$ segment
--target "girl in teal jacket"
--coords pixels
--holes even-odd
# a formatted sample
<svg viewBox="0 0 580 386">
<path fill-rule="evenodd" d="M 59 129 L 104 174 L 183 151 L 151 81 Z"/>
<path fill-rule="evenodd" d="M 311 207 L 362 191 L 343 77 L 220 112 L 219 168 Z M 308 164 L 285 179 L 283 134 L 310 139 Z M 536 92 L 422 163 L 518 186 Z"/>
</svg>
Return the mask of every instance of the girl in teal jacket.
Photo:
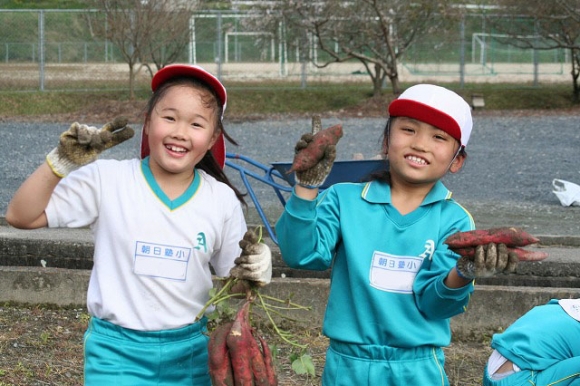
<svg viewBox="0 0 580 386">
<path fill-rule="evenodd" d="M 321 160 L 312 169 L 295 173 L 297 184 L 276 226 L 277 237 L 284 261 L 291 267 L 314 270 L 325 270 L 332 267 L 330 291 L 322 332 L 330 339 L 322 381 L 323 385 L 448 385 L 442 348 L 451 342 L 450 318 L 465 311 L 473 289 L 473 276 L 455 268 L 458 257 L 443 242 L 454 232 L 474 230 L 474 222 L 469 213 L 451 198 L 451 193 L 440 180 L 447 172 L 456 173 L 462 168 L 466 155 L 465 150 L 472 128 L 471 108 L 459 95 L 442 87 L 422 84 L 410 88 L 389 106 L 390 117 L 384 133 L 383 151 L 388 160 L 388 168 L 372 177 L 368 183 L 338 183 L 319 194 L 319 189 L 330 170 L 336 154 L 333 146 L 327 147 Z M 305 135 L 295 148 L 298 153 L 308 144 L 312 136 Z"/>
</svg>

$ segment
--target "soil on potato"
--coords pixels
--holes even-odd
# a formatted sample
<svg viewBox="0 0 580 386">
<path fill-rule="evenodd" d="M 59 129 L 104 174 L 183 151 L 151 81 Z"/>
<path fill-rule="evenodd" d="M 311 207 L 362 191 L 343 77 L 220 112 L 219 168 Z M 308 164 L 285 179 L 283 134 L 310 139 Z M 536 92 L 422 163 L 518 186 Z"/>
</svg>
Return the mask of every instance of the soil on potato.
<svg viewBox="0 0 580 386">
<path fill-rule="evenodd" d="M 89 319 L 86 309 L 79 308 L 75 309 L 20 305 L 5 305 L 0 307 L 0 386 L 11 385 L 53 385 L 70 386 L 83 384 L 83 335 Z M 324 363 L 327 339 L 321 335 L 319 326 L 307 328 L 301 325 L 293 331 L 289 330 L 297 341 L 308 346 L 306 353 L 310 355 L 315 368 L 315 376 L 299 375 L 292 368 L 292 359 L 301 352 L 283 341 L 271 331 L 262 330 L 271 348 L 276 351 L 275 359 L 280 385 L 320 385 L 320 378 Z M 463 386 L 480 385 L 485 363 L 491 351 L 487 342 L 455 342 L 445 349 L 446 357 L 446 370 L 452 386 Z"/>
</svg>

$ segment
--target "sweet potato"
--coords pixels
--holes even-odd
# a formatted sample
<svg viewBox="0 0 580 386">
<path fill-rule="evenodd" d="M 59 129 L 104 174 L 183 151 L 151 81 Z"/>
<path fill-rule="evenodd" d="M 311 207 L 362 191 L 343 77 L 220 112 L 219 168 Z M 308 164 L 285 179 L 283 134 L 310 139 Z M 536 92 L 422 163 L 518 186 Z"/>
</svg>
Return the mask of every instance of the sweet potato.
<svg viewBox="0 0 580 386">
<path fill-rule="evenodd" d="M 493 228 L 485 230 L 477 230 L 462 232 L 458 232 L 448 237 L 444 242 L 452 249 L 471 247 L 493 243 L 500 244 L 504 244 L 509 247 L 519 247 L 531 244 L 538 243 L 540 240 L 519 228 L 511 227 L 503 227 L 499 228 Z"/>
<path fill-rule="evenodd" d="M 263 356 L 267 374 L 270 386 L 277 386 L 278 382 L 271 351 L 265 339 L 258 335 L 258 338 L 262 347 Z"/>
<path fill-rule="evenodd" d="M 516 247 L 507 247 L 509 252 L 515 254 L 519 261 L 539 261 L 543 260 L 548 257 L 547 253 L 539 251 L 531 251 Z M 469 257 L 475 257 L 475 247 L 467 247 L 465 248 L 456 248 L 458 249 L 450 248 L 455 252 L 462 256 Z"/>
<path fill-rule="evenodd" d="M 508 247 L 509 251 L 517 256 L 519 261 L 539 261 L 543 260 L 548 257 L 547 253 L 540 251 L 532 251 L 519 248 L 515 247 Z"/>
<path fill-rule="evenodd" d="M 218 326 L 212 333 L 208 344 L 209 360 L 209 371 L 213 386 L 234 386 L 234 381 L 229 353 L 227 346 L 226 339 L 234 322 L 228 322 Z"/>
<path fill-rule="evenodd" d="M 269 380 L 264 357 L 259 345 L 254 336 L 251 342 L 250 349 L 252 365 L 252 369 L 254 380 L 255 386 L 271 386 Z"/>
<path fill-rule="evenodd" d="M 302 149 L 295 155 L 292 166 L 287 173 L 291 173 L 296 171 L 302 172 L 312 168 L 314 166 L 323 158 L 325 150 L 329 145 L 336 145 L 343 135 L 342 124 L 338 124 L 319 131 L 313 135 L 311 140 L 306 147 Z"/>
<path fill-rule="evenodd" d="M 226 341 L 230 355 L 235 386 L 253 386 L 253 377 L 251 363 L 251 345 L 254 340 L 251 331 L 249 323 L 249 312 L 250 302 L 246 301 L 239 310 L 234 321 L 231 329 L 227 336 Z"/>
</svg>

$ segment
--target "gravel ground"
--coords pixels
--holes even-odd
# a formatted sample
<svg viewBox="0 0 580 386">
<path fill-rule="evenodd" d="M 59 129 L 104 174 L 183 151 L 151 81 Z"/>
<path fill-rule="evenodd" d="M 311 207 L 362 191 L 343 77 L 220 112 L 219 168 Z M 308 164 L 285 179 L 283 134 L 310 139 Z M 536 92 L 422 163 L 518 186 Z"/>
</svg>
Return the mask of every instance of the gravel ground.
<svg viewBox="0 0 580 386">
<path fill-rule="evenodd" d="M 529 116 L 481 113 L 474 115 L 474 128 L 468 148 L 468 160 L 459 173 L 445 177 L 445 183 L 454 193 L 454 197 L 472 212 L 479 228 L 485 228 L 497 225 L 519 225 L 539 235 L 580 235 L 580 207 L 562 207 L 552 191 L 552 179 L 557 178 L 580 184 L 580 121 L 577 115 L 557 114 Z M 66 128 L 67 124 L 43 123 L 0 122 L 3 139 L 0 143 L 0 173 L 3 177 L 0 187 L 0 215 L 4 214 L 10 198 L 21 183 L 44 159 L 45 154 L 52 149 L 60 133 Z M 310 119 L 283 118 L 225 123 L 227 130 L 239 143 L 239 147 L 229 146 L 227 151 L 241 154 L 266 165 L 272 162 L 290 162 L 294 144 L 301 134 L 310 130 Z M 362 153 L 365 158 L 371 158 L 380 151 L 380 136 L 386 122 L 385 118 L 349 118 L 341 120 L 331 115 L 322 118 L 324 128 L 342 121 L 345 135 L 339 143 L 337 160 L 351 160 L 355 153 Z M 281 207 L 271 188 L 264 183 L 252 181 L 259 203 L 266 209 L 271 207 L 274 219 Z M 130 158 L 138 155 L 139 140 L 135 138 L 104 153 L 103 158 Z M 227 173 L 238 186 L 245 190 L 235 170 L 226 167 Z M 255 170 L 247 164 L 242 165 L 249 170 Z M 91 122 L 97 126 L 105 122 Z"/>
</svg>

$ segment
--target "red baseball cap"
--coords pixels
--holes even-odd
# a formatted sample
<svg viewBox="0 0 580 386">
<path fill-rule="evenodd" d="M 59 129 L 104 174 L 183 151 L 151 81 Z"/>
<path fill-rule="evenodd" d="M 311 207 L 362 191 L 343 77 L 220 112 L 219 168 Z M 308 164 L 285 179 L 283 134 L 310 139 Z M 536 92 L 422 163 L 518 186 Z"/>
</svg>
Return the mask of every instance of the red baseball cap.
<svg viewBox="0 0 580 386">
<path fill-rule="evenodd" d="M 154 93 L 160 85 L 175 77 L 182 76 L 197 78 L 205 82 L 213 89 L 222 105 L 222 114 L 220 118 L 223 120 L 223 114 L 225 111 L 227 103 L 227 93 L 225 88 L 219 79 L 201 67 L 196 65 L 176 64 L 170 64 L 157 71 L 153 78 L 151 84 L 151 88 Z M 213 155 L 219 165 L 223 168 L 225 164 L 226 155 L 225 140 L 222 132 L 214 145 L 211 149 Z M 148 137 L 144 130 L 142 130 L 141 145 L 141 159 L 147 157 L 150 153 L 148 142 Z"/>
<path fill-rule="evenodd" d="M 473 125 L 471 112 L 471 108 L 467 102 L 459 95 L 449 89 L 439 86 L 428 84 L 419 84 L 411 87 L 404 91 L 396 100 L 392 101 L 388 108 L 389 115 L 393 117 L 399 116 L 403 116 L 415 119 L 432 125 L 446 132 L 461 143 L 465 147 L 469 140 L 472 130 Z"/>
</svg>

